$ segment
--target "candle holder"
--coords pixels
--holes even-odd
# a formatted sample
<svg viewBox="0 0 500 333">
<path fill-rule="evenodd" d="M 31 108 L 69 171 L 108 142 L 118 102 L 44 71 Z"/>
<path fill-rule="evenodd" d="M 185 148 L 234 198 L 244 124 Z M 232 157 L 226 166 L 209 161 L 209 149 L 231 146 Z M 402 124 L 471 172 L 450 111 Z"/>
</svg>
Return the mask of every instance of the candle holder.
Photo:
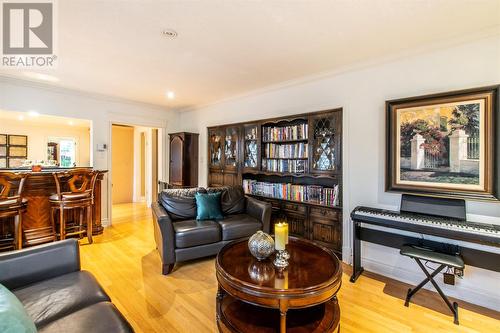
<svg viewBox="0 0 500 333">
<path fill-rule="evenodd" d="M 273 263 L 277 268 L 282 269 L 287 267 L 289 263 L 288 262 L 289 257 L 290 259 L 290 255 L 285 249 L 283 250 L 278 250 L 278 251 L 273 262 Z"/>
</svg>

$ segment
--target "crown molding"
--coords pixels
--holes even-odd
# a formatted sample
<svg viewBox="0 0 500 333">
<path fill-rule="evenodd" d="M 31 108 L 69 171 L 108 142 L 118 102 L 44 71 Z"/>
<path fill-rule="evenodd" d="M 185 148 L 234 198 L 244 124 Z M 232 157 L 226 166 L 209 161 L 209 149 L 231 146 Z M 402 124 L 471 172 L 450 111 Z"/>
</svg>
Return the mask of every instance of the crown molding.
<svg viewBox="0 0 500 333">
<path fill-rule="evenodd" d="M 420 47 L 406 50 L 387 56 L 379 57 L 371 60 L 358 62 L 358 63 L 339 67 L 339 68 L 285 81 L 231 96 L 216 101 L 198 105 L 181 108 L 175 108 L 175 110 L 181 113 L 191 112 L 210 107 L 246 98 L 252 97 L 287 88 L 297 86 L 324 79 L 332 78 L 340 75 L 372 68 L 406 59 L 410 59 L 414 57 L 435 52 L 446 49 L 476 42 L 482 40 L 500 36 L 500 25 L 495 25 L 482 30 L 465 35 L 461 35 L 442 41 L 433 42 Z"/>
<path fill-rule="evenodd" d="M 150 108 L 165 112 L 176 112 L 176 109 L 170 109 L 166 106 L 138 101 L 92 92 L 67 88 L 51 84 L 20 78 L 3 73 L 0 73 L 0 82 L 13 85 L 44 90 L 61 94 L 76 96 L 114 103 L 119 103 Z"/>
</svg>

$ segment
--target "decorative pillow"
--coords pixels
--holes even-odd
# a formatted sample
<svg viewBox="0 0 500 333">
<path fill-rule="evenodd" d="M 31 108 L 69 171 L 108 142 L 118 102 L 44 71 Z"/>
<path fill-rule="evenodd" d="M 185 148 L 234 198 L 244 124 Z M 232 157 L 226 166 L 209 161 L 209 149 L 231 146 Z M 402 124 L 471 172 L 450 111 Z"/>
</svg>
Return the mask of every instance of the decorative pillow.
<svg viewBox="0 0 500 333">
<path fill-rule="evenodd" d="M 246 200 L 244 192 L 242 186 L 225 186 L 221 187 L 217 187 L 207 188 L 207 193 L 221 193 L 221 208 L 224 215 L 241 214 L 245 212 Z"/>
<path fill-rule="evenodd" d="M 221 202 L 220 204 L 221 193 L 216 193 L 204 194 L 198 193 L 195 195 L 197 210 L 197 215 L 196 219 L 199 220 L 210 220 L 208 219 L 220 220 L 224 218 L 224 217 L 221 211 Z"/>
<path fill-rule="evenodd" d="M 22 304 L 13 293 L 8 290 L 7 288 L 0 284 L 0 332 L 7 333 L 36 333 L 37 331 L 33 321 L 26 312 Z"/>
<path fill-rule="evenodd" d="M 159 198 L 159 202 L 165 209 L 168 213 L 172 221 L 184 220 L 189 219 L 194 219 L 196 216 L 197 207 L 196 206 L 195 193 L 200 192 L 204 193 L 205 189 L 201 188 L 194 188 L 190 189 L 170 189 L 164 190 L 160 193 Z"/>
</svg>

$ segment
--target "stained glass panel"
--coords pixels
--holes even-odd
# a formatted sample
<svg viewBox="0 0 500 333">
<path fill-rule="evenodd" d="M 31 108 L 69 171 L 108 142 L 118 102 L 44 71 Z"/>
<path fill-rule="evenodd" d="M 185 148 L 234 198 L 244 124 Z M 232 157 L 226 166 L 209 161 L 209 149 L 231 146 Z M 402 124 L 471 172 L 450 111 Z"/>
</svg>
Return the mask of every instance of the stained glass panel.
<svg viewBox="0 0 500 333">
<path fill-rule="evenodd" d="M 238 133 L 238 127 L 228 127 L 225 131 L 224 149 L 225 159 L 225 165 L 232 166 L 237 166 L 237 155 Z"/>
<path fill-rule="evenodd" d="M 335 170 L 335 158 L 336 154 L 335 149 L 335 121 L 332 115 L 314 119 L 313 128 L 313 164 L 312 166 L 314 170 L 323 171 L 331 171 Z"/>
<path fill-rule="evenodd" d="M 258 153 L 257 134 L 257 126 L 249 126 L 245 127 L 244 148 L 244 166 L 250 168 L 256 168 L 257 166 Z"/>
<path fill-rule="evenodd" d="M 213 129 L 210 133 L 210 161 L 211 165 L 220 165 L 222 156 L 222 140 L 221 136 L 218 131 L 214 130 Z"/>
</svg>

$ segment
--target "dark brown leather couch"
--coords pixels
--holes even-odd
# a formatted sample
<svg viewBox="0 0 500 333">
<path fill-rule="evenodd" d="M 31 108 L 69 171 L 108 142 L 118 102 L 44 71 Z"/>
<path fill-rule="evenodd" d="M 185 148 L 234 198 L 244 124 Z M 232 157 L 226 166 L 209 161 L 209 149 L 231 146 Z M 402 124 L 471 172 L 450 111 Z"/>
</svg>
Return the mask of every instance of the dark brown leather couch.
<svg viewBox="0 0 500 333">
<path fill-rule="evenodd" d="M 155 241 L 162 261 L 162 273 L 166 275 L 172 271 L 175 263 L 192 259 L 214 255 L 226 244 L 232 241 L 247 238 L 259 230 L 269 233 L 271 212 L 271 204 L 245 196 L 241 186 L 234 187 L 179 189 L 166 189 L 159 193 L 158 202 L 152 204 L 154 224 Z M 204 193 L 221 192 L 221 209 L 225 219 L 217 221 L 211 220 L 196 221 L 196 205 L 195 196 L 197 192 Z"/>
<path fill-rule="evenodd" d="M 77 333 L 110 333 L 126 333 L 133 332 L 132 327 L 112 303 L 109 297 L 90 272 L 80 270 L 79 246 L 77 241 L 73 239 L 66 240 L 17 251 L 8 252 L 0 254 L 0 283 L 13 292 L 23 305 L 28 314 L 34 322 L 38 332 Z"/>
</svg>

